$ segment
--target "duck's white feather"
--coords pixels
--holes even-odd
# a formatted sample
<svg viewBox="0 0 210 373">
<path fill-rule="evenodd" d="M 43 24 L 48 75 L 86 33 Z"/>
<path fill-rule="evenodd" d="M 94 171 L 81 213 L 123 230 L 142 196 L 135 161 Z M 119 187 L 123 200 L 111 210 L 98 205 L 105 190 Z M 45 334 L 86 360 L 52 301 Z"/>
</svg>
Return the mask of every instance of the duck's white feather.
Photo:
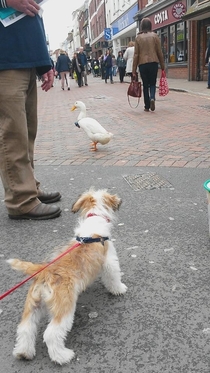
<svg viewBox="0 0 210 373">
<path fill-rule="evenodd" d="M 89 138 L 95 143 L 99 142 L 99 143 L 103 144 L 103 145 L 108 143 L 111 139 L 113 136 L 113 134 L 107 131 L 96 119 L 89 117 L 86 116 L 86 107 L 84 103 L 80 101 L 76 101 L 72 109 L 73 110 L 79 107 L 80 111 L 80 112 L 77 120 L 79 125 L 86 133 Z"/>
</svg>

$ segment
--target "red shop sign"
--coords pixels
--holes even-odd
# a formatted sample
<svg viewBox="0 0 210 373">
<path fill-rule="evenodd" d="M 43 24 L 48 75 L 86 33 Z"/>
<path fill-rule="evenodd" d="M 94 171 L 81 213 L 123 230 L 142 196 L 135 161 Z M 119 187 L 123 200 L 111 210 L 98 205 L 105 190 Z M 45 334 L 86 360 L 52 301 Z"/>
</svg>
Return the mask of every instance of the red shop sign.
<svg viewBox="0 0 210 373">
<path fill-rule="evenodd" d="M 182 2 L 177 2 L 170 6 L 166 8 L 161 10 L 157 13 L 154 14 L 150 16 L 149 17 L 152 23 L 152 29 L 154 30 L 174 23 L 180 21 L 182 17 L 186 12 L 186 2 L 184 1 Z"/>
</svg>

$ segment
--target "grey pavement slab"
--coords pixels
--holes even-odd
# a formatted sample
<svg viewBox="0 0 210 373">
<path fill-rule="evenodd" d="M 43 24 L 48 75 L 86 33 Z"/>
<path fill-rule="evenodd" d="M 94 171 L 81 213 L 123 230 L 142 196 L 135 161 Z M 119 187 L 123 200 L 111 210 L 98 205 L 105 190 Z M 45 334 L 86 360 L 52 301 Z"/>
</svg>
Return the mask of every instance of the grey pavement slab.
<svg viewBox="0 0 210 373">
<path fill-rule="evenodd" d="M 37 355 L 33 361 L 15 361 L 12 355 L 17 325 L 19 321 L 29 284 L 25 285 L 0 302 L 0 321 L 1 345 L 0 350 L 1 372 L 16 373 L 58 372 L 91 373 L 132 373 L 209 373 L 210 361 L 209 353 L 210 339 L 210 300 L 209 293 L 210 273 L 209 268 L 210 254 L 206 194 L 203 187 L 204 181 L 209 178 L 209 169 L 153 167 L 104 167 L 88 165 L 82 166 L 36 166 L 36 173 L 46 190 L 59 190 L 62 194 L 61 207 L 63 211 L 61 217 L 48 221 L 37 222 L 31 221 L 13 221 L 8 219 L 6 210 L 3 204 L 3 190 L 0 185 L 1 212 L 0 217 L 0 289 L 1 293 L 23 279 L 23 276 L 10 269 L 4 261 L 11 256 L 33 261 L 41 261 L 57 246 L 66 244 L 72 237 L 77 217 L 70 212 L 72 204 L 80 193 L 92 186 L 96 188 L 106 188 L 110 191 L 118 194 L 123 200 L 113 232 L 123 274 L 123 281 L 129 288 L 125 296 L 115 297 L 107 293 L 99 279 L 79 298 L 73 329 L 67 336 L 66 345 L 75 351 L 76 357 L 68 366 L 59 367 L 50 362 L 42 337 L 47 321 L 46 317 L 42 320 L 37 338 Z M 164 187 L 149 189 L 140 188 L 136 192 L 125 179 L 125 175 L 135 181 L 139 176 L 148 175 L 148 171 L 163 180 Z M 91 312 L 97 312 L 95 319 L 88 316 Z"/>
</svg>

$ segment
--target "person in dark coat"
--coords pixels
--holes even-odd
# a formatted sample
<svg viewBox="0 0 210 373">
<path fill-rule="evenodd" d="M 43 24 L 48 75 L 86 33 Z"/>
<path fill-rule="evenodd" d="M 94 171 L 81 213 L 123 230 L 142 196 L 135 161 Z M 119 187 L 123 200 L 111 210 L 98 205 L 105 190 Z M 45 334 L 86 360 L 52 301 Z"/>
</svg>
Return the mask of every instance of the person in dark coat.
<svg viewBox="0 0 210 373">
<path fill-rule="evenodd" d="M 86 55 L 83 50 L 83 47 L 81 47 L 79 48 L 78 59 L 79 63 L 81 67 L 82 85 L 88 86 L 87 81 L 87 59 Z"/>
<path fill-rule="evenodd" d="M 117 63 L 119 74 L 120 81 L 122 84 L 125 74 L 126 62 L 124 58 L 123 57 L 123 52 L 121 51 L 118 52 Z"/>
<path fill-rule="evenodd" d="M 206 64 L 208 64 L 208 84 L 207 88 L 210 89 L 210 38 L 209 40 L 208 47 L 206 51 L 205 60 Z"/>
<path fill-rule="evenodd" d="M 105 83 L 107 83 L 107 80 L 110 76 L 110 81 L 113 85 L 113 80 L 112 63 L 112 56 L 110 51 L 109 48 L 106 52 L 106 55 L 104 57 L 104 64 L 106 72 L 105 75 Z"/>
<path fill-rule="evenodd" d="M 82 85 L 82 67 L 80 63 L 79 64 L 78 55 L 75 51 L 72 61 L 72 70 L 73 76 L 75 72 L 76 73 L 78 86 L 81 87 Z"/>
<path fill-rule="evenodd" d="M 61 78 L 61 87 L 63 91 L 64 89 L 64 84 L 66 80 L 67 89 L 70 90 L 70 78 L 69 80 L 70 68 L 71 62 L 68 56 L 65 51 L 61 50 L 60 49 L 60 54 L 57 60 L 56 68 L 57 74 L 59 74 Z"/>
</svg>

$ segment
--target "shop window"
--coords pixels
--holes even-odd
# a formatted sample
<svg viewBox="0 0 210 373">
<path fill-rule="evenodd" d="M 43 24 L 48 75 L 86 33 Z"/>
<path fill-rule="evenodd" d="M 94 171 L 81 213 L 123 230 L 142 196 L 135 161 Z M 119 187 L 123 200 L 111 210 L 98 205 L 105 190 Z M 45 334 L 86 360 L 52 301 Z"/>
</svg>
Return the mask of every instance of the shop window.
<svg viewBox="0 0 210 373">
<path fill-rule="evenodd" d="M 161 41 L 161 45 L 164 58 L 165 63 L 168 63 L 168 29 L 167 27 L 157 31 L 157 33 L 159 36 Z"/>
<path fill-rule="evenodd" d="M 208 47 L 210 39 L 210 26 L 207 26 L 206 29 L 207 40 L 206 41 L 206 49 Z"/>
<path fill-rule="evenodd" d="M 179 22 L 179 23 L 172 25 L 157 31 L 157 33 L 159 36 L 161 40 L 161 45 L 164 57 L 165 64 L 166 63 L 178 63 L 180 62 L 187 61 L 187 40 L 188 38 L 187 34 L 186 23 L 184 22 Z"/>
<path fill-rule="evenodd" d="M 176 50 L 177 58 L 177 62 L 181 62 L 186 60 L 185 55 L 186 54 L 185 49 L 185 26 L 184 22 L 181 22 L 177 24 L 177 31 L 176 35 L 177 45 Z"/>
<path fill-rule="evenodd" d="M 175 25 L 171 25 L 173 26 L 170 26 L 170 34 L 169 32 L 170 38 L 170 49 L 169 62 L 172 63 L 176 62 L 175 44 Z"/>
</svg>

